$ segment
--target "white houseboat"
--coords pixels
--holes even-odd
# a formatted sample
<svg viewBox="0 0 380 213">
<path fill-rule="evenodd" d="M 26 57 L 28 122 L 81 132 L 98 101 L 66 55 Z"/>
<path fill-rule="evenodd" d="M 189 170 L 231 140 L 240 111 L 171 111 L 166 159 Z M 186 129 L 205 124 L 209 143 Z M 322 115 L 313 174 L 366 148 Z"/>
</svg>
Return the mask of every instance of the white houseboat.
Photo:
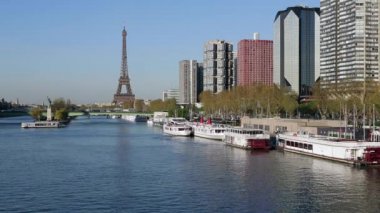
<svg viewBox="0 0 380 213">
<path fill-rule="evenodd" d="M 259 129 L 236 128 L 235 128 L 228 128 L 224 131 L 225 136 L 223 140 L 226 144 L 227 145 L 241 148 L 246 149 L 258 149 L 269 150 L 270 148 L 270 135 L 263 130 Z"/>
<path fill-rule="evenodd" d="M 153 125 L 158 126 L 163 126 L 163 124 L 168 122 L 168 114 L 169 116 L 168 112 L 154 112 L 153 117 Z"/>
<path fill-rule="evenodd" d="M 333 137 L 310 134 L 306 132 L 301 131 L 296 133 L 283 133 L 277 135 L 277 146 L 284 149 L 286 151 L 303 154 L 326 159 L 352 164 L 369 165 L 375 165 L 380 164 L 380 142 L 372 142 L 343 139 Z"/>
<path fill-rule="evenodd" d="M 202 117 L 200 121 L 200 122 L 192 125 L 194 133 L 194 136 L 201 137 L 209 139 L 218 140 L 223 140 L 225 135 L 224 134 L 225 129 L 226 131 L 227 126 L 222 124 L 212 124 L 211 119 L 208 119 L 206 123 L 205 124 Z"/>
<path fill-rule="evenodd" d="M 163 125 L 163 131 L 166 135 L 167 134 L 175 136 L 190 136 L 193 134 L 192 127 L 189 125 L 188 124 L 187 120 L 183 118 L 169 118 L 168 122 Z"/>
<path fill-rule="evenodd" d="M 65 127 L 65 125 L 58 121 L 37 121 L 33 122 L 22 122 L 21 125 L 22 128 L 56 128 Z"/>
</svg>

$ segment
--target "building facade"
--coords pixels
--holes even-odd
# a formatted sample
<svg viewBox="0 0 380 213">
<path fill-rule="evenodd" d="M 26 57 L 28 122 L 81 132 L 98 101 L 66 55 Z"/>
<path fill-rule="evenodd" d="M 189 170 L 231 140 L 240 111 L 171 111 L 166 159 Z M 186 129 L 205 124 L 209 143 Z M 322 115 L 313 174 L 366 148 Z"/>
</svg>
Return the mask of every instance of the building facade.
<svg viewBox="0 0 380 213">
<path fill-rule="evenodd" d="M 235 76 L 233 75 L 234 71 L 233 66 L 233 45 L 223 40 L 216 40 L 207 42 L 204 46 L 203 77 L 203 88 L 205 92 L 207 90 L 213 93 L 218 93 L 222 91 L 231 89 L 234 85 L 234 81 Z"/>
<path fill-rule="evenodd" d="M 290 7 L 285 10 L 277 12 L 274 22 L 273 58 L 273 82 L 281 87 L 286 87 L 297 93 L 300 97 L 305 96 L 309 96 L 311 88 L 320 75 L 320 20 L 319 16 L 320 12 L 319 8 L 311 8 L 299 6 L 294 7 Z"/>
<path fill-rule="evenodd" d="M 246 39 L 239 41 L 238 45 L 237 70 L 237 86 L 248 86 L 257 84 L 272 85 L 273 81 L 273 45 L 273 41 L 267 40 L 259 40 L 259 34 L 254 34 L 256 35 L 253 40 L 251 39 Z"/>
<path fill-rule="evenodd" d="M 343 0 L 339 1 L 333 0 L 321 0 L 321 84 L 326 87 L 331 86 L 337 87 L 346 83 L 357 82 L 364 82 L 368 80 L 379 81 L 379 42 L 380 36 L 379 31 L 380 27 L 379 18 L 379 10 L 380 0 Z"/>
<path fill-rule="evenodd" d="M 200 100 L 199 97 L 200 95 L 203 91 L 203 63 L 197 63 L 197 102 L 201 101 Z"/>
<path fill-rule="evenodd" d="M 198 64 L 196 60 L 183 60 L 179 62 L 179 100 L 178 104 L 194 104 L 197 102 L 198 88 L 197 86 L 198 80 L 197 81 L 198 75 Z"/>
<path fill-rule="evenodd" d="M 175 99 L 178 104 L 179 102 L 179 90 L 177 89 L 170 89 L 163 91 L 162 101 L 165 101 L 169 99 Z"/>
</svg>

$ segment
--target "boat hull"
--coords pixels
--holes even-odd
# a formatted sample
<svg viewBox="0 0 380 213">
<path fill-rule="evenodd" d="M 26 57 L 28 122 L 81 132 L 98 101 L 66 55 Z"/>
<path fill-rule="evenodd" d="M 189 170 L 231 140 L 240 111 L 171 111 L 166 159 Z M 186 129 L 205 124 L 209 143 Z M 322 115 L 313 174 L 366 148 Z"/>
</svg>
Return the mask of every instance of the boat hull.
<svg viewBox="0 0 380 213">
<path fill-rule="evenodd" d="M 313 138 L 311 137 L 301 137 L 296 134 L 293 135 L 279 134 L 277 138 L 277 144 L 279 148 L 284 150 L 284 151 L 301 154 L 324 159 L 343 163 L 363 165 L 380 165 L 380 142 L 368 142 L 346 141 L 333 140 Z"/>
<path fill-rule="evenodd" d="M 60 122 L 56 121 L 39 121 L 37 122 L 25 122 L 21 123 L 21 127 L 24 128 L 60 128 L 66 126 Z"/>
<path fill-rule="evenodd" d="M 168 125 L 164 125 L 163 128 L 163 132 L 166 134 L 174 136 L 191 136 L 193 134 L 192 129 L 191 127 L 187 126 L 182 126 Z"/>
<path fill-rule="evenodd" d="M 128 115 L 126 116 L 122 116 L 122 118 L 128 121 L 133 122 L 147 122 L 148 118 L 147 116 L 139 115 Z"/>
<path fill-rule="evenodd" d="M 217 140 L 223 140 L 225 136 L 224 134 L 225 128 L 220 127 L 216 126 L 200 126 L 194 125 L 193 128 L 194 132 L 194 136 L 200 137 L 208 139 Z"/>
<path fill-rule="evenodd" d="M 271 146 L 270 143 L 270 135 L 259 131 L 262 131 L 260 130 L 250 130 L 230 129 L 232 130 L 227 130 L 225 133 L 225 138 L 222 140 L 224 141 L 226 145 L 250 150 L 269 150 Z M 256 132 L 259 132 L 256 134 L 252 134 Z"/>
</svg>

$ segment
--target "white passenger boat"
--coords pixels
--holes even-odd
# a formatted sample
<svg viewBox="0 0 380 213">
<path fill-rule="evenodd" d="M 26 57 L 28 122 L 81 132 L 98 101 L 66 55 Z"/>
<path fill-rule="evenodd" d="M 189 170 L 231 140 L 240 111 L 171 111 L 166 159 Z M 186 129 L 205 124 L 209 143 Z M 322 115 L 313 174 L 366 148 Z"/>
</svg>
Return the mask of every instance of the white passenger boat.
<svg viewBox="0 0 380 213">
<path fill-rule="evenodd" d="M 168 114 L 169 116 L 168 112 L 154 112 L 153 117 L 153 125 L 159 126 L 163 126 L 164 123 L 168 122 Z"/>
<path fill-rule="evenodd" d="M 193 124 L 194 137 L 195 136 L 209 139 L 218 140 L 223 140 L 225 135 L 224 134 L 225 129 L 226 131 L 227 126 L 222 124 L 212 124 L 211 119 L 208 119 L 208 120 L 205 124 L 202 117 L 199 123 L 197 123 Z"/>
<path fill-rule="evenodd" d="M 306 132 L 301 131 L 296 133 L 283 133 L 277 135 L 277 144 L 279 148 L 282 148 L 286 151 L 303 154 L 326 159 L 352 164 L 369 165 L 380 165 L 380 142 L 373 142 L 350 140 L 333 137 L 310 134 Z"/>
<path fill-rule="evenodd" d="M 258 129 L 236 128 L 228 128 L 224 131 L 225 136 L 223 140 L 226 144 L 227 145 L 241 148 L 246 149 L 258 149 L 269 150 L 270 148 L 270 136 L 269 134 L 264 132 L 264 130 Z"/>
<path fill-rule="evenodd" d="M 183 118 L 169 118 L 169 121 L 163 125 L 163 131 L 166 135 L 167 134 L 175 136 L 190 136 L 193 134 L 192 127 L 188 125 L 187 120 L 186 120 Z"/>
<path fill-rule="evenodd" d="M 114 119 L 120 119 L 121 117 L 121 115 L 112 115 L 111 118 Z"/>
<path fill-rule="evenodd" d="M 22 128 L 57 128 L 64 127 L 65 125 L 58 121 L 37 121 L 33 122 L 22 122 L 21 125 Z"/>
</svg>

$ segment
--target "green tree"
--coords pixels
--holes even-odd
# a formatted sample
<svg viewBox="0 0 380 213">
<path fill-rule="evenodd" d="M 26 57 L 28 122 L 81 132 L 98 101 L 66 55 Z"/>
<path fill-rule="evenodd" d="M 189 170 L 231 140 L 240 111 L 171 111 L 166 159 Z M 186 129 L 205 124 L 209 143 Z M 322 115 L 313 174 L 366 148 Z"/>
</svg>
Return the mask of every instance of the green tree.
<svg viewBox="0 0 380 213">
<path fill-rule="evenodd" d="M 54 114 L 54 119 L 60 121 L 67 120 L 68 118 L 68 110 L 67 110 L 63 108 L 56 110 Z"/>
<path fill-rule="evenodd" d="M 35 107 L 37 108 L 33 108 L 30 112 L 30 114 L 35 120 L 39 120 L 38 121 L 42 119 L 43 110 L 39 107 Z"/>
<path fill-rule="evenodd" d="M 136 112 L 142 112 L 144 108 L 144 100 L 138 99 L 136 99 L 134 104 L 134 108 Z"/>
<path fill-rule="evenodd" d="M 59 99 L 55 99 L 51 105 L 52 111 L 54 112 L 60 109 L 66 109 L 67 105 L 66 106 L 66 101 L 62 98 L 57 98 Z"/>
</svg>

